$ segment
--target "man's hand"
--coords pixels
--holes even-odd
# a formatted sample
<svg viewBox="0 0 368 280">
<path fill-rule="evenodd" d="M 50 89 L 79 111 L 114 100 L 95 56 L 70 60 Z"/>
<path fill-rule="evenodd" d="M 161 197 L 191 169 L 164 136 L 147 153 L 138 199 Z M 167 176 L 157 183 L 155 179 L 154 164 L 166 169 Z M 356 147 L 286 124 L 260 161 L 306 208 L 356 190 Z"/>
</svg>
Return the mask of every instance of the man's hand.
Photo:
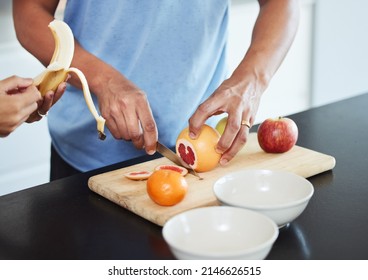
<svg viewBox="0 0 368 280">
<path fill-rule="evenodd" d="M 195 138 L 201 127 L 208 118 L 214 115 L 220 114 L 225 112 L 228 113 L 228 118 L 226 128 L 219 141 L 216 150 L 223 155 L 222 156 L 220 162 L 223 165 L 227 164 L 242 148 L 246 143 L 250 128 L 253 124 L 258 107 L 260 101 L 256 92 L 255 82 L 248 78 L 248 83 L 244 91 L 244 87 L 233 85 L 230 79 L 223 82 L 217 90 L 204 102 L 200 105 L 189 121 L 189 124 L 191 137 Z"/>
<path fill-rule="evenodd" d="M 132 141 L 134 145 L 137 149 L 145 149 L 148 154 L 154 154 L 156 150 L 156 146 L 158 135 L 156 124 L 149 104 L 145 93 L 117 71 L 112 71 L 110 78 L 97 96 L 98 98 L 101 114 L 106 120 L 106 124 L 113 136 L 117 139 L 123 139 L 127 141 Z"/>
</svg>

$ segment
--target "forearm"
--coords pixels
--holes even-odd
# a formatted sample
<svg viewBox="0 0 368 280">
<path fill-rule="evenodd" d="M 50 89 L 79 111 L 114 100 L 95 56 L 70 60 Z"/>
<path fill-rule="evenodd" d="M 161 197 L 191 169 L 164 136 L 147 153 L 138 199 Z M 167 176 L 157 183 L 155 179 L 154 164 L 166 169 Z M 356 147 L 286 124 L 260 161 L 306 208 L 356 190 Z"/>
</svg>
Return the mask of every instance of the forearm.
<svg viewBox="0 0 368 280">
<path fill-rule="evenodd" d="M 48 26 L 51 21 L 54 20 L 54 14 L 57 7 L 58 1 L 40 0 L 35 1 L 21 0 L 14 0 L 13 7 L 13 12 L 15 28 L 18 39 L 22 46 L 37 58 L 43 65 L 48 66 L 55 48 L 53 36 Z M 75 40 L 75 50 L 73 60 L 71 66 L 78 68 L 84 73 L 89 84 L 91 91 L 97 94 L 103 91 L 102 87 L 109 79 L 109 77 L 117 74 L 114 69 L 81 47 L 79 43 Z M 79 79 L 73 76 L 67 82 L 80 88 L 81 86 Z"/>
<path fill-rule="evenodd" d="M 52 34 L 48 28 L 48 24 L 55 18 L 53 16 L 57 7 L 58 1 L 51 1 L 44 3 L 48 1 L 39 1 L 13 0 L 13 12 L 14 24 L 17 37 L 22 46 L 37 58 L 43 65 L 47 66 L 52 56 L 54 49 L 54 42 Z"/>
<path fill-rule="evenodd" d="M 281 64 L 289 49 L 294 39 L 297 30 L 299 19 L 299 2 L 296 0 L 260 0 L 260 11 L 253 30 L 251 44 L 245 56 L 230 78 L 238 82 L 240 87 L 245 86 L 248 82 L 242 78 L 252 76 L 257 82 L 257 87 L 261 87 L 256 92 L 261 93 L 266 89 L 271 79 Z"/>
</svg>

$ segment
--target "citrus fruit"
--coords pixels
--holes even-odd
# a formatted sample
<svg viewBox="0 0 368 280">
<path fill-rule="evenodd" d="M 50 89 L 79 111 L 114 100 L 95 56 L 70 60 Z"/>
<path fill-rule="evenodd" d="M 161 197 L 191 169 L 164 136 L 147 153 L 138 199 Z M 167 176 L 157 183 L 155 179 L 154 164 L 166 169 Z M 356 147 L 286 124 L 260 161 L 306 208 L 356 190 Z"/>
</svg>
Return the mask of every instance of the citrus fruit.
<svg viewBox="0 0 368 280">
<path fill-rule="evenodd" d="M 129 179 L 134 180 L 144 180 L 148 179 L 148 177 L 153 173 L 150 171 L 131 171 L 133 172 L 129 172 L 123 175 Z"/>
<path fill-rule="evenodd" d="M 217 124 L 215 128 L 216 128 L 216 129 L 220 134 L 221 135 L 223 134 L 227 123 L 228 117 L 225 117 L 221 119 Z"/>
<path fill-rule="evenodd" d="M 176 153 L 180 156 L 182 160 L 197 172 L 205 172 L 214 169 L 217 165 L 221 157 L 221 154 L 216 152 L 215 148 L 220 138 L 219 132 L 210 126 L 206 125 L 203 125 L 199 135 L 196 140 L 189 137 L 189 127 L 185 128 L 179 135 L 176 142 Z"/>
<path fill-rule="evenodd" d="M 176 165 L 160 165 L 156 167 L 155 166 L 155 170 L 172 170 L 178 172 L 183 176 L 187 175 L 188 171 L 186 168 Z"/>
<path fill-rule="evenodd" d="M 150 198 L 156 203 L 162 206 L 171 206 L 176 204 L 183 200 L 187 192 L 188 186 L 186 179 L 179 172 L 171 170 L 163 169 L 161 170 L 154 171 L 152 175 L 148 178 L 147 183 L 147 192 Z"/>
</svg>

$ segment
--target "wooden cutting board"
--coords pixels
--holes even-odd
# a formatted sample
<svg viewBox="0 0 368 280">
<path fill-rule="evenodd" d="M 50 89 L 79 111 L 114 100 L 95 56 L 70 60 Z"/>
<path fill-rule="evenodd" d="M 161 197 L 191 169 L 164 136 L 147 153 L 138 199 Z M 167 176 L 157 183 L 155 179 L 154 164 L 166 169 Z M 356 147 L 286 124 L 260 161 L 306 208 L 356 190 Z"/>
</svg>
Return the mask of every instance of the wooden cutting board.
<svg viewBox="0 0 368 280">
<path fill-rule="evenodd" d="M 133 181 L 126 178 L 124 174 L 131 171 L 146 170 L 152 171 L 157 166 L 163 164 L 172 164 L 167 158 L 161 158 L 108 172 L 91 177 L 88 182 L 89 188 L 93 191 L 113 202 L 158 225 L 162 226 L 168 219 L 177 214 L 186 210 L 194 208 L 218 204 L 212 189 L 215 181 L 222 176 L 234 171 L 245 169 L 269 169 L 289 171 L 300 175 L 306 178 L 334 168 L 335 164 L 335 157 L 298 146 L 294 146 L 290 151 L 282 154 L 269 154 L 262 151 L 258 144 L 256 133 L 250 133 L 248 141 L 246 145 L 229 164 L 225 167 L 220 166 L 208 172 L 200 173 L 204 180 L 200 180 L 196 177 L 190 174 L 185 176 L 189 185 L 188 193 L 182 202 L 174 206 L 166 207 L 155 204 L 148 196 L 146 192 L 146 181 Z"/>
</svg>

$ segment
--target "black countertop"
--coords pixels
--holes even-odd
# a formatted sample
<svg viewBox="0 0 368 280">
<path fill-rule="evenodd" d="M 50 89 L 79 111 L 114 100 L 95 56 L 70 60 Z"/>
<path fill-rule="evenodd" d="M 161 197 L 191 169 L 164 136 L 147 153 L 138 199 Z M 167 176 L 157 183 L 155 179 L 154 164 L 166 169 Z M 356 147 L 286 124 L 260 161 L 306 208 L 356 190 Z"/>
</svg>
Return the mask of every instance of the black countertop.
<svg viewBox="0 0 368 280">
<path fill-rule="evenodd" d="M 89 190 L 87 183 L 89 177 L 98 174 L 151 159 L 147 156 L 70 177 L 0 197 L 0 259 L 133 259 L 172 259 L 173 257 L 161 235 L 161 227 L 155 225 L 111 202 Z M 299 136 L 298 145 L 336 157 L 336 165 L 333 170 L 308 178 L 315 187 L 315 193 L 305 211 L 286 228 L 280 230 L 280 234 L 267 259 L 368 259 L 368 163 L 367 159 L 368 149 L 368 93 L 359 96 L 292 115 L 299 128 Z M 251 130 L 256 132 L 256 126 Z"/>
</svg>

